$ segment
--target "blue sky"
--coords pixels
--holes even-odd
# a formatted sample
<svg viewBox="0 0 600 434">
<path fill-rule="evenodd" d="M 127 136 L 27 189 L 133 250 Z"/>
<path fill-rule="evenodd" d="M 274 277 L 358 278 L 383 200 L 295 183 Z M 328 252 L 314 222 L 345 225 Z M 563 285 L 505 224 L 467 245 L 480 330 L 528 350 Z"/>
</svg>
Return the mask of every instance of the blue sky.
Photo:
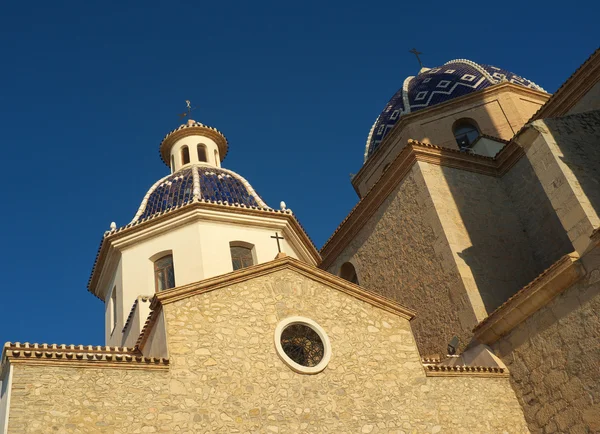
<svg viewBox="0 0 600 434">
<path fill-rule="evenodd" d="M 530 1 L 519 4 L 426 2 L 230 2 L 31 2 L 5 2 L 0 13 L 0 119 L 4 180 L 0 183 L 2 242 L 0 253 L 0 341 L 103 344 L 103 304 L 87 292 L 86 285 L 102 234 L 113 220 L 120 226 L 129 223 L 149 186 L 169 171 L 159 159 L 158 146 L 165 134 L 180 124 L 177 113 L 184 111 L 186 98 L 199 107 L 193 118 L 222 130 L 231 146 L 223 166 L 243 174 L 271 207 L 285 200 L 319 248 L 357 201 L 348 176 L 360 169 L 366 136 L 378 113 L 408 75 L 418 73 L 418 63 L 408 50 L 414 46 L 423 52 L 422 61 L 430 68 L 457 57 L 499 66 L 526 77 L 552 92 L 594 51 L 600 39 L 597 23 L 600 5 L 593 1 L 569 3 Z"/>
</svg>

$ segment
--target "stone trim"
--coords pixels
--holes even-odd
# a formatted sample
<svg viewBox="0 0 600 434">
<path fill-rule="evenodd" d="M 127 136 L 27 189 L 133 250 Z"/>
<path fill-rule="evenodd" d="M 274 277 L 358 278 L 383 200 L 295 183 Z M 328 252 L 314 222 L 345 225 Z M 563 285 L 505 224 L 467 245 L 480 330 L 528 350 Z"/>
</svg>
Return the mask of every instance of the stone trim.
<svg viewBox="0 0 600 434">
<path fill-rule="evenodd" d="M 487 377 L 509 377 L 509 373 L 506 369 L 498 367 L 468 366 L 457 366 L 435 365 L 424 365 L 425 371 L 427 377 L 447 377 L 464 376 Z"/>
<path fill-rule="evenodd" d="M 151 311 L 144 325 L 134 348 L 136 352 L 141 352 L 150 333 L 162 310 L 162 306 L 171 303 L 239 283 L 260 276 L 287 269 L 297 272 L 320 283 L 330 286 L 344 293 L 376 307 L 411 321 L 416 314 L 413 310 L 407 308 L 394 301 L 345 280 L 320 269 L 288 256 L 283 256 L 269 262 L 241 269 L 236 271 L 190 284 L 166 290 L 155 294 L 150 305 Z"/>
<path fill-rule="evenodd" d="M 409 320 L 415 316 L 415 312 L 394 301 L 345 280 L 320 269 L 293 258 L 288 256 L 268 262 L 245 268 L 229 273 L 190 284 L 162 291 L 154 296 L 151 305 L 151 309 L 155 309 L 160 305 L 168 304 L 203 293 L 209 292 L 277 271 L 290 269 L 326 285 L 331 286 L 344 293 L 379 308 Z"/>
<path fill-rule="evenodd" d="M 274 333 L 274 342 L 277 353 L 281 360 L 297 373 L 314 375 L 322 372 L 327 366 L 331 358 L 332 352 L 330 340 L 325 330 L 315 321 L 309 318 L 298 316 L 291 316 L 280 321 L 276 327 Z M 284 331 L 289 325 L 301 324 L 310 328 L 317 334 L 323 343 L 324 351 L 323 358 L 317 365 L 312 367 L 300 365 L 290 358 L 285 352 L 281 343 L 281 336 Z"/>
<path fill-rule="evenodd" d="M 122 333 L 125 333 L 133 317 L 135 311 L 139 302 L 147 302 L 151 300 L 151 296 L 138 296 L 134 302 L 131 308 L 122 330 Z"/>
<path fill-rule="evenodd" d="M 324 269 L 328 267 L 362 228 L 385 200 L 409 172 L 413 165 L 418 161 L 469 171 L 489 176 L 500 177 L 512 167 L 525 152 L 515 143 L 509 143 L 495 158 L 471 154 L 456 150 L 409 140 L 408 143 L 391 163 L 389 168 L 350 212 L 321 248 L 322 261 L 319 267 Z"/>
<path fill-rule="evenodd" d="M 532 117 L 528 123 L 541 119 L 561 116 L 568 112 L 600 79 L 600 48 L 598 48 L 587 59 L 559 88 L 537 112 Z"/>
<path fill-rule="evenodd" d="M 564 256 L 530 283 L 515 294 L 493 312 L 473 329 L 475 339 L 482 343 L 490 345 L 513 330 L 519 324 L 524 321 L 545 305 L 553 298 L 575 283 L 585 275 L 585 270 L 579 259 L 579 255 L 575 252 Z"/>
<path fill-rule="evenodd" d="M 104 266 L 111 246 L 114 242 L 165 222 L 170 219 L 195 210 L 222 211 L 232 214 L 270 218 L 276 218 L 285 220 L 290 224 L 291 228 L 305 247 L 307 254 L 318 264 L 321 259 L 319 252 L 301 224 L 290 210 L 278 210 L 267 208 L 246 207 L 238 204 L 230 205 L 203 200 L 196 202 L 191 202 L 155 215 L 151 217 L 133 222 L 127 225 L 105 233 L 100 243 L 88 282 L 88 290 L 98 298 L 102 299 L 95 289 L 100 279 L 100 273 Z"/>
<path fill-rule="evenodd" d="M 192 120 L 189 120 L 187 124 L 184 124 L 167 134 L 161 143 L 159 149 L 159 154 L 163 162 L 170 168 L 169 154 L 172 146 L 178 139 L 194 135 L 201 135 L 212 139 L 218 145 L 220 159 L 222 162 L 225 158 L 228 150 L 228 143 L 226 138 L 220 131 L 216 129 Z"/>
<path fill-rule="evenodd" d="M 114 347 L 71 345 L 16 343 L 9 343 L 4 344 L 1 361 L 3 365 L 7 360 L 13 364 L 21 364 L 98 368 L 143 369 L 168 369 L 169 360 L 162 358 L 153 358 L 145 357 L 138 353 L 134 349 L 125 347 Z"/>
<path fill-rule="evenodd" d="M 400 118 L 391 130 L 384 138 L 382 142 L 374 152 L 365 162 L 359 171 L 352 180 L 352 184 L 356 191 L 358 191 L 356 186 L 360 183 L 361 179 L 369 172 L 376 163 L 377 157 L 382 154 L 382 150 L 388 148 L 394 142 L 394 138 L 398 136 L 406 125 L 421 117 L 425 117 L 440 111 L 444 111 L 450 106 L 454 104 L 460 105 L 474 101 L 480 100 L 483 96 L 500 92 L 508 88 L 513 92 L 529 96 L 543 97 L 548 100 L 549 94 L 545 92 L 536 90 L 508 82 L 503 82 L 495 84 L 480 91 L 468 94 L 415 112 L 406 114 Z"/>
</svg>

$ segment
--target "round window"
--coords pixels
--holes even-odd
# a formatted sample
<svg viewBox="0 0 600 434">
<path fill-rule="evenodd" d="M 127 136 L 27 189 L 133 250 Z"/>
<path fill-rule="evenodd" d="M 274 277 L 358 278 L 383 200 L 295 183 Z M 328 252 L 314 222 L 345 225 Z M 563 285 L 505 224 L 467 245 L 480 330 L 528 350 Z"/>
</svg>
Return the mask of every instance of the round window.
<svg viewBox="0 0 600 434">
<path fill-rule="evenodd" d="M 307 318 L 299 317 L 291 317 L 280 322 L 275 331 L 275 345 L 280 357 L 293 369 L 297 372 L 310 374 L 314 374 L 322 371 L 328 363 L 331 356 L 331 352 L 329 338 L 321 327 L 315 322 Z"/>
</svg>

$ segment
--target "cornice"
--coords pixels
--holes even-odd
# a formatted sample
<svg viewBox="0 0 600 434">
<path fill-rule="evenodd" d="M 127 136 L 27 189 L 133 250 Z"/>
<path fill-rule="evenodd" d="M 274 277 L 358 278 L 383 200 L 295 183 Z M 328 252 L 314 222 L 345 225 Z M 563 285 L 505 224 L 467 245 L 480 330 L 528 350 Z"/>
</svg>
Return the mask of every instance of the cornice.
<svg viewBox="0 0 600 434">
<path fill-rule="evenodd" d="M 532 117 L 528 123 L 541 119 L 560 116 L 565 114 L 594 86 L 600 81 L 600 47 L 590 55 L 590 56 L 560 87 L 536 113 Z"/>
<path fill-rule="evenodd" d="M 506 369 L 498 367 L 470 366 L 457 366 L 435 365 L 424 365 L 425 371 L 427 377 L 458 377 L 456 376 L 465 377 L 465 376 L 472 377 L 509 377 L 509 373 Z"/>
<path fill-rule="evenodd" d="M 407 125 L 423 117 L 429 117 L 441 112 L 458 107 L 463 106 L 471 102 L 479 101 L 483 98 L 508 91 L 547 100 L 551 97 L 548 93 L 507 82 L 503 82 L 488 87 L 483 90 L 452 99 L 446 102 L 436 105 L 404 115 L 400 119 L 391 130 L 384 138 L 382 142 L 372 155 L 369 157 L 352 180 L 352 184 L 356 191 L 363 177 L 370 173 L 377 164 L 380 157 L 385 154 L 383 150 L 392 146 L 395 141 Z"/>
<path fill-rule="evenodd" d="M 227 140 L 224 135 L 217 130 L 211 127 L 197 123 L 190 126 L 184 125 L 168 134 L 161 143 L 159 149 L 159 153 L 163 162 L 168 166 L 170 166 L 169 156 L 171 148 L 175 142 L 183 138 L 194 135 L 200 135 L 211 139 L 218 145 L 220 160 L 223 161 L 226 156 L 228 149 L 228 145 Z"/>
<path fill-rule="evenodd" d="M 229 273 L 190 284 L 156 293 L 152 299 L 150 307 L 151 311 L 141 331 L 135 346 L 135 351 L 142 352 L 145 344 L 164 306 L 187 298 L 213 291 L 265 275 L 284 270 L 292 270 L 318 282 L 331 287 L 369 304 L 408 320 L 413 319 L 416 313 L 394 301 L 345 280 L 320 269 L 288 256 L 278 255 L 275 260 L 265 263 L 245 268 Z"/>
<path fill-rule="evenodd" d="M 564 256 L 530 283 L 511 297 L 474 328 L 474 338 L 480 342 L 489 345 L 511 332 L 516 326 L 524 321 L 544 306 L 556 296 L 575 283 L 585 275 L 585 270 L 578 256 L 575 252 Z"/>
<path fill-rule="evenodd" d="M 134 349 L 125 347 L 114 347 L 71 345 L 16 343 L 9 343 L 4 344 L 2 355 L 2 364 L 8 361 L 12 364 L 41 365 L 45 366 L 66 367 L 136 369 L 157 369 L 161 370 L 168 369 L 169 359 L 144 357 Z"/>
<path fill-rule="evenodd" d="M 101 299 L 97 289 L 105 263 L 108 259 L 110 249 L 116 246 L 122 246 L 135 240 L 140 241 L 136 237 L 146 234 L 152 236 L 197 219 L 206 218 L 217 220 L 228 218 L 235 220 L 242 216 L 255 218 L 257 222 L 270 219 L 282 220 L 284 225 L 288 224 L 294 235 L 296 247 L 303 252 L 316 264 L 320 263 L 321 258 L 318 250 L 302 226 L 292 213 L 288 210 L 283 211 L 279 210 L 256 208 L 251 208 L 239 205 L 227 205 L 219 203 L 206 201 L 198 201 L 183 205 L 147 219 L 138 221 L 113 231 L 107 232 L 101 241 L 88 284 L 88 290 Z"/>
<path fill-rule="evenodd" d="M 244 281 L 283 270 L 291 270 L 326 285 L 331 286 L 344 293 L 381 309 L 410 320 L 415 316 L 415 312 L 392 300 L 354 284 L 320 269 L 293 258 L 286 256 L 265 263 L 249 267 L 219 276 L 160 292 L 155 295 L 151 303 L 151 309 L 156 309 L 159 305 L 164 305 L 200 294 L 213 291 L 218 289 L 240 283 Z"/>
<path fill-rule="evenodd" d="M 351 211 L 334 232 L 321 249 L 322 261 L 319 268 L 326 269 L 357 234 L 385 200 L 409 172 L 412 167 L 417 161 L 469 171 L 488 176 L 500 177 L 514 165 L 523 154 L 522 149 L 515 143 L 509 143 L 495 158 L 466 153 L 460 151 L 422 143 L 410 139 L 407 144 L 395 158 L 388 169 Z"/>
</svg>

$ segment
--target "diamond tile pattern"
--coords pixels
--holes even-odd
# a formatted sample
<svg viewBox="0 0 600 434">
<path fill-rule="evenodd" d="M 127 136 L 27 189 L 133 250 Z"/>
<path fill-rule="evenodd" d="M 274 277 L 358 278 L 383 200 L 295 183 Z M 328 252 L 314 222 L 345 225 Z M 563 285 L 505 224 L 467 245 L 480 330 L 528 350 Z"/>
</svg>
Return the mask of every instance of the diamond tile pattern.
<svg viewBox="0 0 600 434">
<path fill-rule="evenodd" d="M 543 89 L 531 81 L 503 69 L 488 65 L 480 65 L 464 59 L 460 59 L 443 64 L 443 66 L 426 70 L 409 80 L 406 93 L 402 88 L 392 97 L 377 120 L 367 146 L 366 159 L 374 153 L 385 136 L 393 127 L 403 114 L 410 113 L 448 101 L 452 99 L 472 93 L 501 82 L 506 81 L 519 85 L 543 91 Z M 408 100 L 408 107 L 404 106 Z M 397 111 L 401 111 L 399 117 Z"/>
<path fill-rule="evenodd" d="M 200 183 L 200 199 L 225 202 L 229 204 L 240 204 L 257 207 L 259 206 L 256 199 L 248 190 L 240 179 L 224 170 L 213 167 L 199 166 L 194 166 L 179 171 L 163 179 L 151 192 L 144 208 L 137 220 L 144 219 L 193 201 L 194 197 L 194 180 L 193 171 L 197 171 Z"/>
</svg>

